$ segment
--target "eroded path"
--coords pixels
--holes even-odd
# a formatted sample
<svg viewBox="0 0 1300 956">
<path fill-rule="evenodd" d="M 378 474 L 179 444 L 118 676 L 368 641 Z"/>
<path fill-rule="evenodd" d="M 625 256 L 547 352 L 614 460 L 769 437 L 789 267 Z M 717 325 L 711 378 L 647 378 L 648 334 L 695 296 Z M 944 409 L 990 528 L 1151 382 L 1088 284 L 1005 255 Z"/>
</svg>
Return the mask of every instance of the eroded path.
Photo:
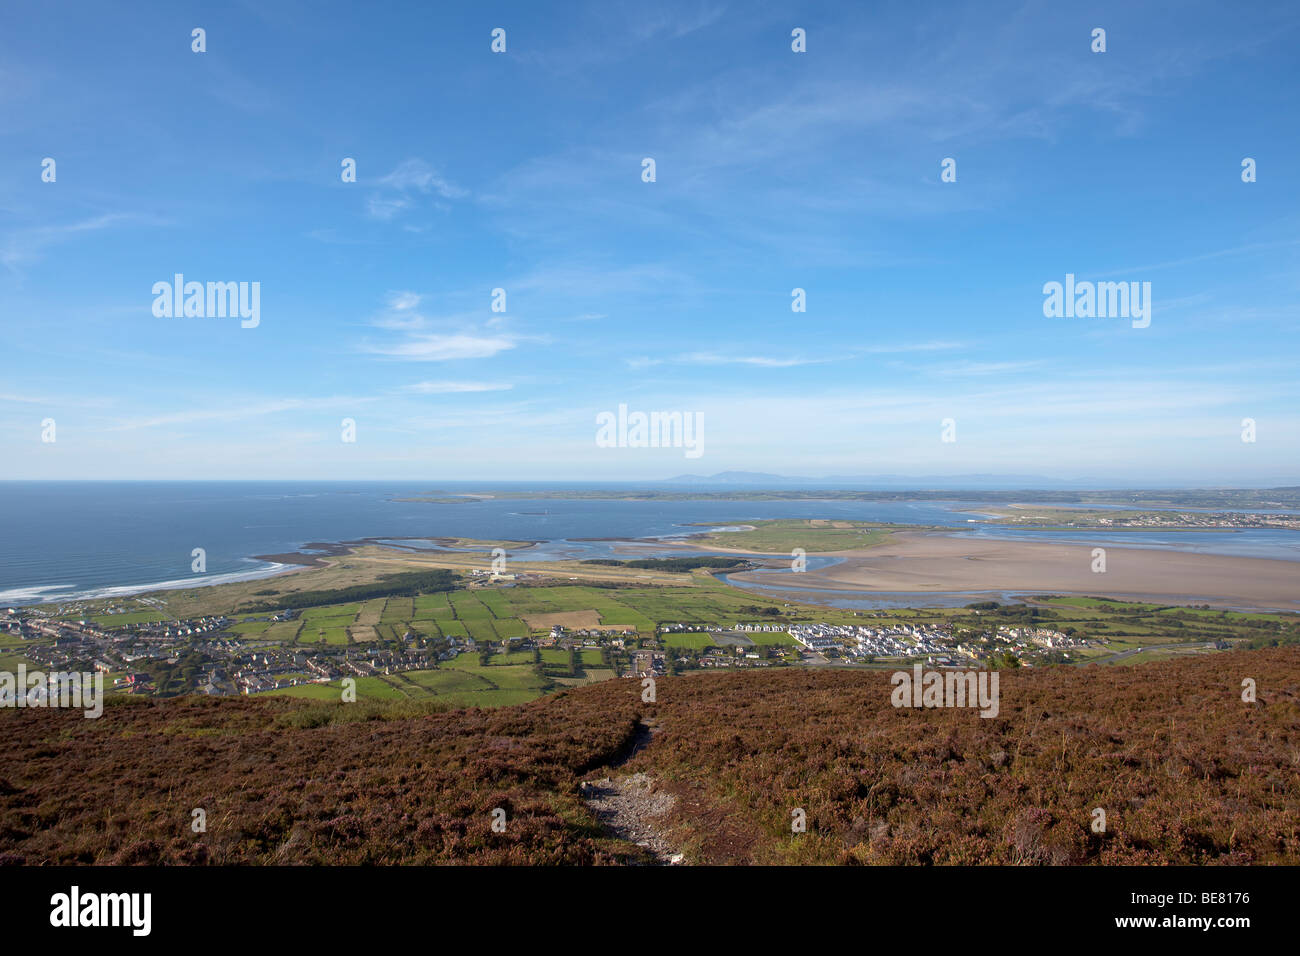
<svg viewBox="0 0 1300 956">
<path fill-rule="evenodd" d="M 581 786 L 584 799 L 600 823 L 613 835 L 646 848 L 660 865 L 679 864 L 683 859 L 668 837 L 666 817 L 676 804 L 676 797 L 658 787 L 653 778 L 644 773 L 621 774 L 614 772 L 601 778 L 584 781 Z M 652 721 L 639 727 L 637 737 L 631 749 L 607 768 L 615 772 L 652 742 L 659 725 Z"/>
</svg>

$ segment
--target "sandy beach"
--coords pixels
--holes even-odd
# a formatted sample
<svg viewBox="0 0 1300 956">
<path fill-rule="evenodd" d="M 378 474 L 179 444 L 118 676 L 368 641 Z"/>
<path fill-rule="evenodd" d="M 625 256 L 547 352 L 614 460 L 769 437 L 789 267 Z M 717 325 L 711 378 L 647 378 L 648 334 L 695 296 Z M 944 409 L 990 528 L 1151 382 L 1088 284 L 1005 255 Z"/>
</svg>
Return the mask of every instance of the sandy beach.
<svg viewBox="0 0 1300 956">
<path fill-rule="evenodd" d="M 761 571 L 736 574 L 732 578 L 771 585 L 779 583 L 793 591 L 806 588 L 887 593 L 914 592 L 1016 591 L 1152 599 L 1167 603 L 1300 610 L 1300 562 L 1106 546 L 1106 572 L 1093 572 L 1093 545 L 1038 542 L 1005 541 L 936 534 L 899 533 L 877 548 L 835 553 L 846 560 L 834 566 L 797 575 L 782 575 L 779 582 Z"/>
</svg>

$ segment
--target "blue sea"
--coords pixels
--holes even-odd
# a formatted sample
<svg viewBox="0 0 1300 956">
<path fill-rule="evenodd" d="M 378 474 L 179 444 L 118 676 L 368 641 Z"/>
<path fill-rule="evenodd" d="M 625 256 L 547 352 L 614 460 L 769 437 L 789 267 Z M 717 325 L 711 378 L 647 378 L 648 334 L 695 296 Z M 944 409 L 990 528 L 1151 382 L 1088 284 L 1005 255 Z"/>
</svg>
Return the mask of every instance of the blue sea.
<svg viewBox="0 0 1300 956">
<path fill-rule="evenodd" d="M 255 557 L 297 551 L 311 543 L 384 538 L 406 546 L 421 546 L 418 540 L 445 537 L 541 541 L 538 549 L 512 554 L 512 560 L 610 556 L 613 546 L 605 539 L 660 538 L 655 554 L 683 553 L 674 540 L 703 530 L 771 518 L 838 518 L 953 527 L 980 535 L 1108 543 L 1300 561 L 1300 531 L 1255 530 L 1232 533 L 1160 532 L 1091 534 L 1002 528 L 984 525 L 981 502 L 751 501 L 649 501 L 530 498 L 466 499 L 453 503 L 403 502 L 402 497 L 584 489 L 574 484 L 299 482 L 0 482 L 0 603 L 25 604 L 122 595 L 158 588 L 188 587 L 272 574 L 286 567 Z M 206 551 L 206 573 L 191 571 L 195 548 Z"/>
</svg>

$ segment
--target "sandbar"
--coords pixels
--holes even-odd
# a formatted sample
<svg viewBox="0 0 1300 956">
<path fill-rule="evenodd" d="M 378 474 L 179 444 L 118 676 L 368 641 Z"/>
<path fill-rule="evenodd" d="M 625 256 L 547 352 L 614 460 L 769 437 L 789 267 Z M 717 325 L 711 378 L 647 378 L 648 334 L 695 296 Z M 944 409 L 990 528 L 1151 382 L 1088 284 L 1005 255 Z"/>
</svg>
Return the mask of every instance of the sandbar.
<svg viewBox="0 0 1300 956">
<path fill-rule="evenodd" d="M 1172 604 L 1300 610 L 1300 562 L 1283 560 L 1071 543 L 1010 541 L 959 535 L 900 532 L 880 545 L 862 550 L 835 552 L 845 560 L 827 568 L 777 576 L 757 571 L 734 573 L 731 578 L 795 591 L 805 588 L 886 593 L 1012 591 L 1034 594 L 1068 594 L 1151 600 Z M 1105 572 L 1094 572 L 1094 547 L 1105 547 Z"/>
</svg>

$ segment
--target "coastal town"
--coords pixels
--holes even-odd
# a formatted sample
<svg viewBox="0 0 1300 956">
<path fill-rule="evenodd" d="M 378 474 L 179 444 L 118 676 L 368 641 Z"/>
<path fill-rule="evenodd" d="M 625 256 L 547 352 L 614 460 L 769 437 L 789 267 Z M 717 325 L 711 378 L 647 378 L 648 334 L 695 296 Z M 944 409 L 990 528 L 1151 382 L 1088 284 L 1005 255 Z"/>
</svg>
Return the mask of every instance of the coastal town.
<svg viewBox="0 0 1300 956">
<path fill-rule="evenodd" d="M 465 654 L 487 661 L 499 654 L 517 660 L 521 654 L 541 665 L 543 653 L 597 653 L 612 677 L 651 677 L 705 670 L 827 665 L 865 666 L 921 661 L 936 667 L 981 666 L 1013 660 L 1028 667 L 1054 652 L 1056 662 L 1068 662 L 1072 651 L 1095 644 L 1048 628 L 992 626 L 977 635 L 949 624 L 732 623 L 704 625 L 681 622 L 660 624 L 649 634 L 633 628 L 571 628 L 556 624 L 543 632 L 493 641 L 445 635 L 436 639 L 406 628 L 396 640 L 338 644 L 264 641 L 239 632 L 239 624 L 293 622 L 300 612 L 290 609 L 242 619 L 220 615 L 181 620 L 139 621 L 114 625 L 113 616 L 131 619 L 126 606 L 91 616 L 69 616 L 65 607 L 0 607 L 0 634 L 10 639 L 8 650 L 49 671 L 91 670 L 103 673 L 113 691 L 137 696 L 191 692 L 214 695 L 255 695 L 311 684 L 331 684 L 346 678 L 378 677 L 435 669 Z"/>
<path fill-rule="evenodd" d="M 1221 511 L 1109 511 L 1102 509 L 1082 510 L 1047 508 L 1031 510 L 1002 511 L 996 523 L 1043 528 L 1051 527 L 1070 528 L 1173 530 L 1241 530 L 1266 528 L 1300 530 L 1300 515 L 1289 513 Z"/>
<path fill-rule="evenodd" d="M 0 632 L 21 637 L 21 655 L 48 671 L 93 671 L 105 674 L 114 692 L 149 695 L 158 691 L 159 673 L 179 672 L 187 691 L 219 695 L 254 694 L 309 683 L 324 683 L 350 676 L 358 677 L 425 669 L 457 655 L 454 646 L 438 653 L 426 648 L 353 647 L 331 648 L 285 646 L 244 642 L 228 629 L 235 622 L 223 616 L 115 627 L 97 624 L 85 619 L 57 620 L 27 609 L 11 608 L 0 610 Z"/>
</svg>

